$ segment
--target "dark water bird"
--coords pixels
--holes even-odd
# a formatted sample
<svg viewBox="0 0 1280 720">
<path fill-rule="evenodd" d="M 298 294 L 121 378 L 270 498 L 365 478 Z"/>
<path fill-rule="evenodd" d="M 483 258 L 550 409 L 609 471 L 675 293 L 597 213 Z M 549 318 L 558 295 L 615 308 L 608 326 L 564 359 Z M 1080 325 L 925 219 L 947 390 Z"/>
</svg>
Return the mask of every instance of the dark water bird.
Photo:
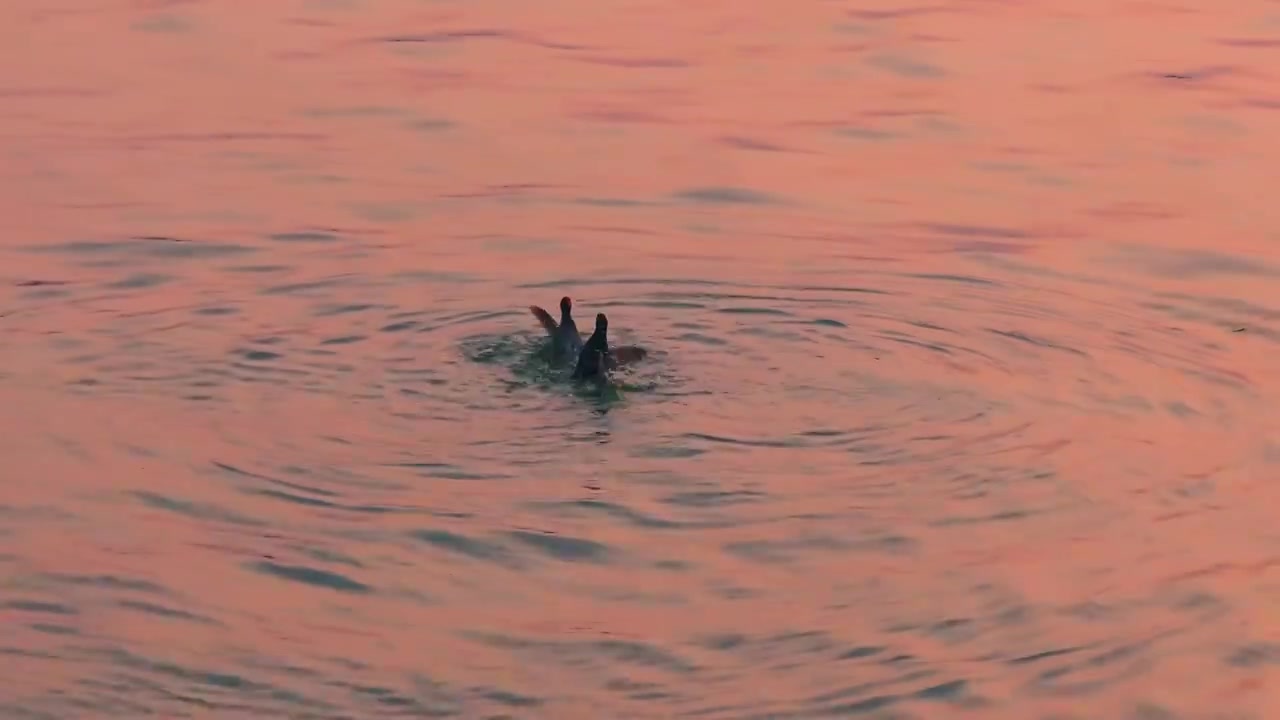
<svg viewBox="0 0 1280 720">
<path fill-rule="evenodd" d="M 544 309 L 535 305 L 529 306 L 529 310 L 538 320 L 547 333 L 551 340 L 552 355 L 554 360 L 563 360 L 571 358 L 578 354 L 583 346 L 582 340 L 575 322 L 572 317 L 572 300 L 566 295 L 560 301 L 561 318 L 559 323 Z"/>
<path fill-rule="evenodd" d="M 648 353 L 638 346 L 622 346 L 610 349 L 608 342 L 608 317 L 603 313 L 597 313 L 594 332 L 582 346 L 573 375 L 574 379 L 602 378 L 607 371 L 644 358 Z"/>
</svg>

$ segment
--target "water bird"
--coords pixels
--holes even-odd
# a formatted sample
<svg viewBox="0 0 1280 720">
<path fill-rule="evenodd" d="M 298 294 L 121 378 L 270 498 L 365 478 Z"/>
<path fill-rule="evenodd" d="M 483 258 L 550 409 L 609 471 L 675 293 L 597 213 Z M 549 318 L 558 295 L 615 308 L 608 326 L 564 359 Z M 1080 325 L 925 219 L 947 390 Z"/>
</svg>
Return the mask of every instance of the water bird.
<svg viewBox="0 0 1280 720">
<path fill-rule="evenodd" d="M 648 352 L 637 346 L 622 346 L 610 349 L 608 342 L 608 317 L 603 313 L 597 313 L 594 332 L 583 345 L 579 353 L 573 377 L 577 379 L 602 378 L 607 371 L 644 358 Z"/>
<path fill-rule="evenodd" d="M 544 309 L 536 305 L 529 306 L 530 311 L 546 331 L 551 340 L 553 359 L 558 360 L 568 359 L 579 353 L 583 345 L 577 326 L 571 314 L 572 310 L 572 300 L 566 295 L 560 301 L 561 318 L 559 323 Z"/>
</svg>

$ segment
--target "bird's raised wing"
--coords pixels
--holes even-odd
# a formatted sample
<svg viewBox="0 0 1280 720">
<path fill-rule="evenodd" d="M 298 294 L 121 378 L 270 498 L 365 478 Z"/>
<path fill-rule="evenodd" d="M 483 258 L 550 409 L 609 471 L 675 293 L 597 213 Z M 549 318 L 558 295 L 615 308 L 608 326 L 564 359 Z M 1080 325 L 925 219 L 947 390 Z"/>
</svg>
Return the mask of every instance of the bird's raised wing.
<svg viewBox="0 0 1280 720">
<path fill-rule="evenodd" d="M 558 325 L 554 318 L 544 309 L 536 305 L 532 305 L 528 307 L 530 311 L 550 336 L 554 336 L 558 329 Z"/>
</svg>

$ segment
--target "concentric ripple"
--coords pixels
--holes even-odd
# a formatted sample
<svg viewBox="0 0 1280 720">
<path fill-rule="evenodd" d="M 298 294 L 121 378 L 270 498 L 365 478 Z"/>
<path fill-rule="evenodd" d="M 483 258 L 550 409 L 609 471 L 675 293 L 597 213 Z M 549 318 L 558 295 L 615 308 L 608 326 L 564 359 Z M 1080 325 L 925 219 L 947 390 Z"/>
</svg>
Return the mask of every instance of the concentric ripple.
<svg viewBox="0 0 1280 720">
<path fill-rule="evenodd" d="M 1252 0 L 1210 8 L 1098 3 L 1051 11 L 1028 3 L 800 3 L 775 12 L 757 4 L 311 2 L 295 3 L 36 3 L 0 6 L 0 22 L 16 31 L 1 77 L 1 237 L 0 503 L 0 716 L 187 718 L 933 718 L 1178 720 L 1276 717 L 1265 677 L 1279 660 L 1274 613 L 1280 444 L 1274 244 L 1270 7 Z M 551 307 L 570 294 L 582 327 L 606 311 L 613 341 L 651 351 L 602 390 L 548 364 L 530 303 Z"/>
</svg>

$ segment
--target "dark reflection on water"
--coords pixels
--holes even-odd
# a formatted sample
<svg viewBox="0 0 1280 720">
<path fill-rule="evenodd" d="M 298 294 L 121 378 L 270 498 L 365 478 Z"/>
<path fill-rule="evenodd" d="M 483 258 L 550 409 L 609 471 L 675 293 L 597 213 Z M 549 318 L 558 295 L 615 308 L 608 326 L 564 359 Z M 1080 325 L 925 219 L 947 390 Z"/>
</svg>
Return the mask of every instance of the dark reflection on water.
<svg viewBox="0 0 1280 720">
<path fill-rule="evenodd" d="M 1269 479 L 1277 458 L 1273 205 L 1262 191 L 1272 174 L 1264 2 L 1207 10 L 1083 4 L 1068 15 L 1001 4 L 763 7 L 391 2 L 187 3 L 165 8 L 5 5 L 0 22 L 37 41 L 2 44 L 4 271 L 0 436 L 6 461 L 0 560 L 0 715 L 5 717 L 914 718 L 1270 718 L 1277 491 Z M 569 293 L 581 328 L 607 311 L 612 343 L 643 345 L 651 354 L 600 388 L 552 365 L 528 304 L 550 306 Z"/>
</svg>

